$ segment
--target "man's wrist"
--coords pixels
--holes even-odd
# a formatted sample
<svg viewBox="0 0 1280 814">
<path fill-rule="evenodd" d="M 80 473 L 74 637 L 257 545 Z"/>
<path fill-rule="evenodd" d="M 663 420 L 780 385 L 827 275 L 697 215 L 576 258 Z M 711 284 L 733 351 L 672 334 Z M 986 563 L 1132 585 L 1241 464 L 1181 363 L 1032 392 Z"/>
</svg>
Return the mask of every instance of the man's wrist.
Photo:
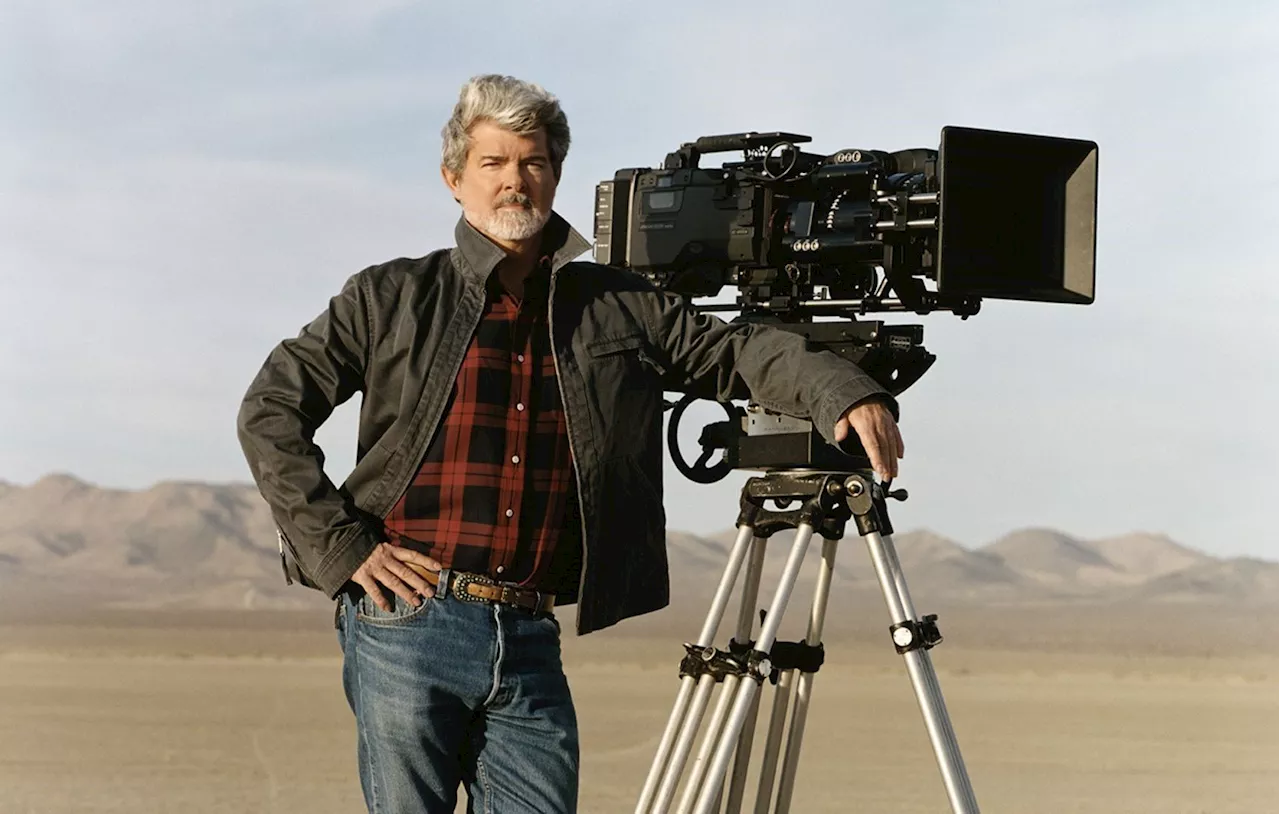
<svg viewBox="0 0 1280 814">
<path fill-rule="evenodd" d="M 846 409 L 842 415 L 847 415 L 856 408 L 877 404 L 881 405 L 897 418 L 898 411 L 896 400 L 890 395 L 886 393 L 873 393 L 855 402 Z"/>
</svg>

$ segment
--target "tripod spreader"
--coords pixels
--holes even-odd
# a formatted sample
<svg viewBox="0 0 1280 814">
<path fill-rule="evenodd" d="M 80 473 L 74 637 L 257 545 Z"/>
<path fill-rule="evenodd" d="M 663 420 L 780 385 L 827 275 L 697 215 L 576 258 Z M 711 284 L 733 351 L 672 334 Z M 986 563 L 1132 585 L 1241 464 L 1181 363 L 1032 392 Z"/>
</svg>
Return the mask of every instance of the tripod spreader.
<svg viewBox="0 0 1280 814">
<path fill-rule="evenodd" d="M 680 676 L 698 679 L 708 675 L 718 684 L 729 676 L 741 677 L 750 676 L 759 683 L 774 670 L 767 654 L 748 649 L 734 652 L 732 642 L 728 652 L 712 647 L 701 647 L 695 644 L 685 643 L 687 654 L 680 664 Z"/>
<path fill-rule="evenodd" d="M 685 643 L 686 655 L 679 667 L 680 678 L 690 677 L 696 680 L 707 674 L 718 684 L 729 676 L 743 677 L 750 676 L 759 683 L 766 678 L 775 685 L 781 673 L 792 670 L 804 673 L 816 673 L 825 661 L 825 653 L 822 645 L 811 646 L 804 642 L 777 641 L 767 654 L 754 649 L 755 641 L 743 642 L 731 638 L 727 652 L 713 647 L 701 647 L 692 643 Z"/>
</svg>

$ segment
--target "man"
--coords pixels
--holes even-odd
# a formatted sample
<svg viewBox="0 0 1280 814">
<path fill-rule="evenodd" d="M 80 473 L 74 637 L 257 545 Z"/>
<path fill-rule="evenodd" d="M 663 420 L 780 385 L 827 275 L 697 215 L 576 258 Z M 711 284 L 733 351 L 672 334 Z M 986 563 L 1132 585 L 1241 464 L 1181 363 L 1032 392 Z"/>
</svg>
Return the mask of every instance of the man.
<svg viewBox="0 0 1280 814">
<path fill-rule="evenodd" d="M 360 778 L 370 812 L 453 812 L 459 785 L 466 785 L 471 809 L 499 814 L 572 812 L 577 800 L 578 738 L 574 709 L 561 665 L 555 604 L 577 603 L 576 630 L 580 636 L 669 603 L 661 477 L 661 394 L 674 389 L 724 400 L 752 395 L 763 404 L 813 421 L 835 442 L 856 431 L 881 476 L 893 477 L 902 449 L 893 400 L 858 368 L 828 352 L 812 353 L 796 335 L 759 326 L 732 325 L 695 311 L 631 272 L 573 260 L 590 247 L 552 208 L 571 134 L 557 100 L 539 87 L 509 77 L 481 76 L 466 83 L 444 132 L 442 176 L 462 209 L 454 247 L 419 259 L 398 259 L 356 273 L 311 324 L 273 350 L 245 396 L 237 427 L 246 458 L 307 583 L 338 600 L 336 622 L 344 654 L 344 686 L 357 723 Z M 362 392 L 357 465 L 341 489 L 326 477 L 313 435 L 334 407 Z"/>
</svg>

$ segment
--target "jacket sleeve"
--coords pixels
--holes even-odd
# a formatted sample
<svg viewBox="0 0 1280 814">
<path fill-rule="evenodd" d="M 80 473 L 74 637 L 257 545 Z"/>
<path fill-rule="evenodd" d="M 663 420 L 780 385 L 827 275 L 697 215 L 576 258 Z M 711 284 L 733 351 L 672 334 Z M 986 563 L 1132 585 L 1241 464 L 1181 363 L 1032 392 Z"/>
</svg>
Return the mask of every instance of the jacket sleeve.
<svg viewBox="0 0 1280 814">
<path fill-rule="evenodd" d="M 324 453 L 313 441 L 315 432 L 340 404 L 362 389 L 371 341 L 366 292 L 362 273 L 349 278 L 339 294 L 331 298 L 327 309 L 301 330 L 297 337 L 283 341 L 273 349 L 252 382 L 240 406 L 237 423 L 239 440 L 255 481 L 310 582 L 333 598 L 352 575 L 351 562 L 362 562 L 380 541 L 377 532 L 363 521 L 350 496 L 339 490 L 323 471 Z"/>
<path fill-rule="evenodd" d="M 813 348 L 800 334 L 758 323 L 728 323 L 713 315 L 694 310 L 683 297 L 660 291 L 654 293 L 654 307 L 650 311 L 654 340 L 671 365 L 666 374 L 667 384 L 676 390 L 719 401 L 751 398 L 765 408 L 787 415 L 810 420 L 829 443 L 835 444 L 834 427 L 841 415 L 851 407 L 870 398 L 881 398 L 898 418 L 897 400 L 856 365 L 830 351 Z"/>
</svg>

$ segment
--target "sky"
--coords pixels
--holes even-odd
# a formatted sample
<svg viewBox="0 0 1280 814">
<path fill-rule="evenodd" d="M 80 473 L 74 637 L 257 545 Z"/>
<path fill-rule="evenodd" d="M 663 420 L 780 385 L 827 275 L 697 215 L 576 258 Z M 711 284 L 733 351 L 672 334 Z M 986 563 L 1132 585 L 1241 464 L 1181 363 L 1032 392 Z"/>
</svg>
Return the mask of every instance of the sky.
<svg viewBox="0 0 1280 814">
<path fill-rule="evenodd" d="M 590 239 L 595 185 L 623 167 L 658 166 L 667 152 L 701 135 L 777 129 L 812 135 L 811 149 L 937 147 L 941 126 L 956 125 L 1089 139 L 1100 144 L 1096 302 L 1088 307 L 985 300 L 981 313 L 965 322 L 945 313 L 890 320 L 922 323 L 935 367 L 901 397 L 905 457 L 898 482 L 912 497 L 891 509 L 898 530 L 926 527 L 973 547 L 1028 525 L 1053 527 L 1085 539 L 1150 531 L 1217 555 L 1276 558 L 1278 541 L 1278 24 L 1276 3 L 1106 2 L 1048 3 L 763 3 L 415 3 L 396 0 L 228 0 L 224 2 L 3 0 L 0 17 L 0 480 L 21 485 L 63 471 L 102 486 L 140 490 L 165 479 L 246 483 L 250 476 L 235 437 L 235 414 L 244 391 L 271 347 L 317 315 L 349 275 L 371 264 L 448 245 L 459 212 L 439 177 L 440 130 L 468 76 L 506 72 L 541 84 L 561 98 L 574 134 L 556 208 Z M 668 463 L 666 482 L 669 527 L 710 533 L 732 526 L 744 472 L 709 487 L 687 483 Z M 341 407 L 319 433 L 329 475 L 340 483 L 354 462 L 356 400 Z M 687 414 L 716 421 L 714 404 Z"/>
</svg>

